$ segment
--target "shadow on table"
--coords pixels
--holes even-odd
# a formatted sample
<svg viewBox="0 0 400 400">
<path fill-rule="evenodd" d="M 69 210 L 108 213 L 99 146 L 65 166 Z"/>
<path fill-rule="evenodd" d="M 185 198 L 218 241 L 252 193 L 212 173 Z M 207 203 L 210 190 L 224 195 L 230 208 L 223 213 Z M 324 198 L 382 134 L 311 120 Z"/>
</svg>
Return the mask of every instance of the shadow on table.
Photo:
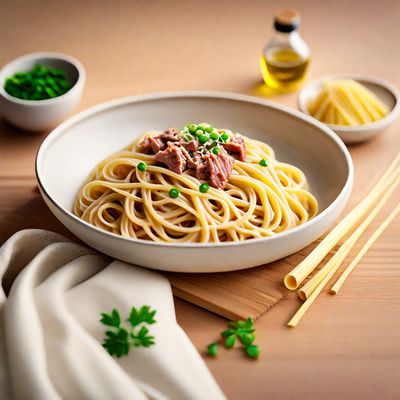
<svg viewBox="0 0 400 400">
<path fill-rule="evenodd" d="M 26 202 L 18 205 L 15 209 L 8 213 L 0 222 L 1 229 L 0 232 L 0 244 L 4 243 L 8 238 L 18 231 L 25 229 L 44 229 L 53 231 L 61 234 L 77 242 L 83 243 L 63 226 L 50 211 L 40 196 L 39 192 L 35 190 Z"/>
<path fill-rule="evenodd" d="M 275 100 L 279 100 L 285 96 L 290 95 L 296 92 L 296 90 L 278 90 L 268 86 L 261 80 L 256 80 L 252 81 L 245 87 L 243 87 L 243 93 L 253 96 Z"/>
</svg>

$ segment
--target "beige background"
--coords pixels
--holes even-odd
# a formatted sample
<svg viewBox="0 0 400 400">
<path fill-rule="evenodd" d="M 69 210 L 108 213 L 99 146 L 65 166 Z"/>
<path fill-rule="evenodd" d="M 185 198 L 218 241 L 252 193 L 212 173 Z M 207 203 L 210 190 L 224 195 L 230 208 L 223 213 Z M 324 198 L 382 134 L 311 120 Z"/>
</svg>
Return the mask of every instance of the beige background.
<svg viewBox="0 0 400 400">
<path fill-rule="evenodd" d="M 400 87 L 400 1 L 395 1 L 163 1 L 16 1 L 0 0 L 0 65 L 27 52 L 45 50 L 65 52 L 79 58 L 87 69 L 88 79 L 80 109 L 117 97 L 159 91 L 186 89 L 208 89 L 230 91 L 264 96 L 266 92 L 261 88 L 258 59 L 262 47 L 272 32 L 271 24 L 274 10 L 283 5 L 296 5 L 303 17 L 301 32 L 312 50 L 311 78 L 331 73 L 350 72 L 380 76 Z M 260 361 L 247 360 L 239 350 L 221 351 L 219 359 L 206 361 L 229 399 L 400 399 L 400 223 L 397 219 L 384 234 L 337 297 L 322 296 L 298 328 L 290 331 L 284 324 L 300 304 L 292 292 L 257 323 L 257 338 L 263 353 Z M 29 134 L 17 130 L 0 121 L 0 240 L 4 239 L 17 229 L 28 226 L 50 227 L 62 231 L 34 191 L 34 155 L 45 134 Z M 352 203 L 363 196 L 400 146 L 400 120 L 374 142 L 350 148 L 356 167 L 356 181 Z M 177 316 L 180 323 L 200 351 L 223 329 L 225 320 L 182 301 L 176 301 Z M 273 97 L 276 101 L 296 107 L 296 94 Z"/>
</svg>

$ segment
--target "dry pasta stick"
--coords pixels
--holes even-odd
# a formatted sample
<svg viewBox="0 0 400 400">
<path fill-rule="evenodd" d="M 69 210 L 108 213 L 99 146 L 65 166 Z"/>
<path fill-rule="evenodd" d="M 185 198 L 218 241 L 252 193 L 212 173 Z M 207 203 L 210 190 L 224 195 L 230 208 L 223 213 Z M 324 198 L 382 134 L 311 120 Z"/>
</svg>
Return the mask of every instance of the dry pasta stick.
<svg viewBox="0 0 400 400">
<path fill-rule="evenodd" d="M 331 84 L 333 89 L 335 93 L 335 96 L 337 101 L 353 120 L 358 124 L 362 123 L 356 111 L 351 105 L 348 100 L 343 94 L 340 89 L 344 85 L 343 81 L 333 81 Z"/>
<path fill-rule="evenodd" d="M 309 101 L 308 106 L 308 110 L 311 115 L 312 115 L 320 108 L 323 101 L 326 101 L 327 95 L 326 91 L 321 91 L 321 93 L 314 99 Z"/>
<path fill-rule="evenodd" d="M 368 215 L 363 222 L 343 244 L 335 254 L 314 277 L 307 282 L 298 292 L 299 297 L 303 300 L 306 300 L 316 288 L 331 269 L 337 270 L 360 237 L 365 231 L 376 216 L 383 207 L 389 198 L 400 183 L 400 175 L 394 181 L 388 180 L 390 186 L 372 211 Z"/>
<path fill-rule="evenodd" d="M 339 117 L 339 113 L 337 109 L 334 109 L 333 122 L 333 124 L 338 124 Z"/>
<path fill-rule="evenodd" d="M 338 114 L 337 123 L 339 125 L 345 125 L 345 122 L 341 114 L 338 111 L 337 116 Z"/>
<path fill-rule="evenodd" d="M 353 89 L 354 93 L 363 107 L 364 107 L 374 121 L 379 120 L 388 113 L 385 106 L 381 103 L 379 99 L 377 99 L 375 95 L 358 83 L 352 81 L 348 83 Z"/>
<path fill-rule="evenodd" d="M 300 321 L 324 288 L 337 271 L 340 265 L 340 262 L 335 262 L 323 278 L 319 284 L 302 305 L 292 318 L 287 325 L 290 327 L 295 327 Z M 400 182 L 400 176 L 398 176 L 395 182 L 397 187 Z M 341 246 L 345 249 L 345 246 Z M 347 250 L 343 250 L 344 253 Z M 391 194 L 393 191 L 391 189 Z"/>
<path fill-rule="evenodd" d="M 292 328 L 296 327 L 299 322 L 316 299 L 326 285 L 332 277 L 334 275 L 335 271 L 333 268 L 325 277 L 321 283 L 314 291 L 309 298 L 305 301 L 292 318 L 288 323 L 287 326 L 292 327 Z"/>
<path fill-rule="evenodd" d="M 328 110 L 326 114 L 326 121 L 327 123 L 334 124 L 334 118 L 335 108 L 330 105 L 329 107 L 328 105 Z"/>
<path fill-rule="evenodd" d="M 347 125 L 354 126 L 354 125 L 358 125 L 358 123 L 342 104 L 334 86 L 333 85 L 329 85 L 328 89 L 331 98 L 332 104 L 338 111 L 343 117 Z"/>
<path fill-rule="evenodd" d="M 348 233 L 371 208 L 387 188 L 386 182 L 400 162 L 400 152 L 396 157 L 371 191 L 354 209 L 345 216 L 342 220 L 298 266 L 293 269 L 290 273 L 285 276 L 284 282 L 287 288 L 293 290 L 297 289 L 304 280 L 316 267 L 336 244 L 343 237 Z"/>
<path fill-rule="evenodd" d="M 320 105 L 317 108 L 316 106 L 315 112 L 311 114 L 313 117 L 319 120 L 321 119 L 321 118 L 324 114 L 327 108 L 331 103 L 329 95 L 329 93 L 327 93 L 327 94 L 321 101 Z"/>
<path fill-rule="evenodd" d="M 323 289 L 334 275 L 341 263 L 338 263 L 337 265 L 330 269 L 328 273 L 325 276 L 320 283 L 302 305 L 292 318 L 288 323 L 287 326 L 292 327 L 292 328 L 296 327 L 305 314 L 319 295 Z"/>
<path fill-rule="evenodd" d="M 336 282 L 331 289 L 330 294 L 337 294 L 347 278 L 358 264 L 363 257 L 374 243 L 381 235 L 384 231 L 389 225 L 400 213 L 400 203 L 377 229 L 364 245 L 355 257 Z"/>
<path fill-rule="evenodd" d="M 365 97 L 382 115 L 383 116 L 387 115 L 389 111 L 388 107 L 371 91 L 365 87 L 361 84 L 355 81 L 350 81 L 350 85 L 355 89 L 357 90 L 360 95 Z"/>
<path fill-rule="evenodd" d="M 297 293 L 300 299 L 304 301 L 311 297 L 312 294 L 318 287 L 329 272 L 339 266 L 350 250 L 349 248 L 349 244 L 345 243 L 331 258 L 317 274 L 301 288 L 299 289 Z"/>
<path fill-rule="evenodd" d="M 320 116 L 319 120 L 326 123 L 328 122 L 328 115 L 330 111 L 332 108 L 332 104 L 330 103 L 329 102 L 325 108 L 324 106 L 323 112 Z"/>
<path fill-rule="evenodd" d="M 342 85 L 338 84 L 337 89 L 339 94 L 346 104 L 349 110 L 353 110 L 353 112 L 357 117 L 358 120 L 363 124 L 368 123 L 372 121 L 369 115 L 356 99 L 352 90 L 347 85 L 343 84 Z"/>
</svg>

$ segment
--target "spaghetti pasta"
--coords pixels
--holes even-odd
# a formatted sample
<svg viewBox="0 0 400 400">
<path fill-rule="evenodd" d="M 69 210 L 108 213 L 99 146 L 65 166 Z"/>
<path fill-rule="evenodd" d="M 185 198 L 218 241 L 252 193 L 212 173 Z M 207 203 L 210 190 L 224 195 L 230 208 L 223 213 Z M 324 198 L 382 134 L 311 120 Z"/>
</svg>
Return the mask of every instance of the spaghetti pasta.
<svg viewBox="0 0 400 400">
<path fill-rule="evenodd" d="M 130 238 L 149 240 L 160 242 L 193 242 L 197 243 L 237 241 L 270 236 L 304 223 L 317 214 L 318 206 L 316 198 L 308 191 L 306 177 L 300 169 L 292 165 L 277 161 L 273 149 L 265 143 L 242 136 L 246 148 L 245 161 L 235 160 L 232 171 L 224 188 L 207 187 L 207 191 L 203 192 L 198 189 L 203 182 L 194 176 L 189 170 L 177 173 L 161 165 L 153 154 L 143 154 L 140 145 L 146 138 L 155 137 L 159 132 L 152 131 L 144 134 L 123 150 L 99 163 L 79 191 L 74 204 L 74 213 L 83 220 L 104 230 Z M 170 193 L 171 188 L 177 189 L 172 198 Z M 137 167 L 141 163 L 147 167 L 141 170 Z M 264 166 L 260 164 L 260 160 L 265 160 Z"/>
</svg>

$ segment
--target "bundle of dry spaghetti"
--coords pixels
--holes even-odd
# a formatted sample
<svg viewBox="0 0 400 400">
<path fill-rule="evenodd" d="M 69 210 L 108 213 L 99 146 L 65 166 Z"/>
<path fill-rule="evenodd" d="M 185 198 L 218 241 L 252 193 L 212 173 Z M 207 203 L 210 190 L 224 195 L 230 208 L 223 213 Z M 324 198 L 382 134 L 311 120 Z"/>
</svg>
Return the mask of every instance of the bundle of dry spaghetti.
<svg viewBox="0 0 400 400">
<path fill-rule="evenodd" d="M 386 116 L 389 112 L 388 107 L 370 90 L 359 82 L 349 79 L 340 79 L 338 80 L 327 80 L 323 82 L 323 86 L 319 95 L 308 104 L 308 112 L 315 118 L 323 122 L 331 124 L 352 126 L 368 124 L 379 120 Z"/>
<path fill-rule="evenodd" d="M 358 240 L 368 227 L 400 184 L 400 152 L 396 157 L 368 195 L 351 211 L 341 221 L 300 264 L 285 277 L 285 284 L 288 289 L 294 290 L 298 289 L 298 296 L 305 301 L 287 325 L 291 327 L 295 327 L 337 271 Z M 400 214 L 400 205 L 397 205 L 358 252 L 331 289 L 331 294 L 337 294 L 346 279 L 354 269 L 358 263 L 391 222 Z M 301 288 L 300 286 L 303 282 L 317 267 L 328 254 L 346 235 L 348 235 L 336 252 L 322 268 L 309 280 Z"/>
</svg>

